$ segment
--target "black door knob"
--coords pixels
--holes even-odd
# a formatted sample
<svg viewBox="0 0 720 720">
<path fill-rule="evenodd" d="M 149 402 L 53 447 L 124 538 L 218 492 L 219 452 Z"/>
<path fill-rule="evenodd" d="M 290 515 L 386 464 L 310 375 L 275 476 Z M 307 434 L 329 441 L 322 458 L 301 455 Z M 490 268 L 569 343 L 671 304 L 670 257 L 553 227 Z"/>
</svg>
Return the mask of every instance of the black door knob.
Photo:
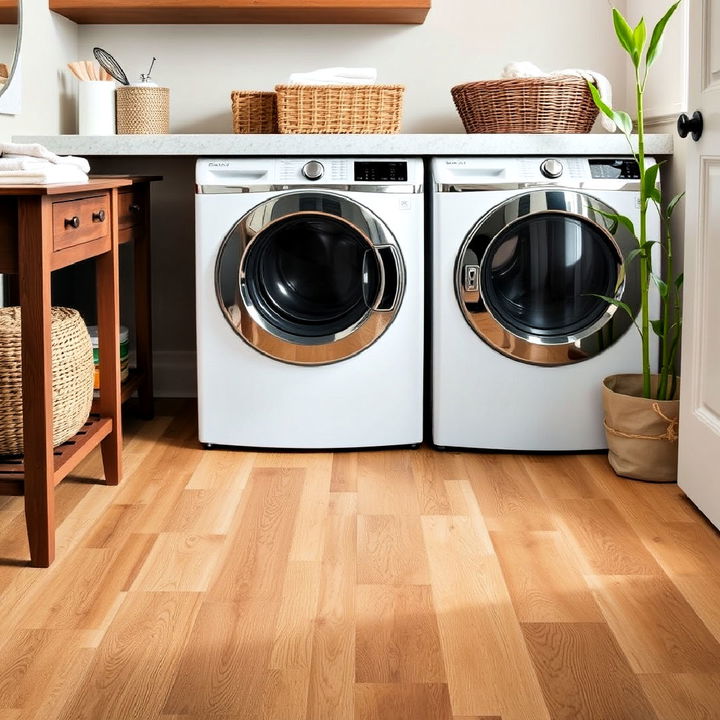
<svg viewBox="0 0 720 720">
<path fill-rule="evenodd" d="M 677 126 L 677 130 L 680 137 L 684 138 L 689 134 L 691 134 L 692 139 L 697 142 L 701 137 L 703 130 L 703 118 L 700 111 L 695 111 L 690 119 L 687 114 L 683 113 L 678 117 Z"/>
</svg>

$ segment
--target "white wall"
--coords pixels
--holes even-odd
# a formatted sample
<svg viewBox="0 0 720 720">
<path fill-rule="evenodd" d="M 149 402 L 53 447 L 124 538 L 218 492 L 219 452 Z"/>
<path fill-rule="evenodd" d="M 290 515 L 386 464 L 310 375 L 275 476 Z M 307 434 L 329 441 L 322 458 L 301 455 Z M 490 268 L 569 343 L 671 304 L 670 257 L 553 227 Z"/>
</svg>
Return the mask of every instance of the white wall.
<svg viewBox="0 0 720 720">
<path fill-rule="evenodd" d="M 23 0 L 23 33 L 21 54 L 22 62 L 22 97 L 21 112 L 17 115 L 0 115 L 0 140 L 8 140 L 14 134 L 56 134 L 74 131 L 74 97 L 75 89 L 70 82 L 66 64 L 77 58 L 78 25 L 48 11 L 48 0 Z"/>
<path fill-rule="evenodd" d="M 153 76 L 158 83 L 171 87 L 171 132 L 231 132 L 230 93 L 232 89 L 269 89 L 286 80 L 290 72 L 337 65 L 378 67 L 381 81 L 407 85 L 403 132 L 448 132 L 463 131 L 452 104 L 449 88 L 461 82 L 498 77 L 507 61 L 530 60 L 547 70 L 569 67 L 593 68 L 606 74 L 614 83 L 619 97 L 624 97 L 626 80 L 623 56 L 613 42 L 611 17 L 606 0 L 501 0 L 435 0 L 425 24 L 418 26 L 209 25 L 205 26 L 81 26 L 79 32 L 79 56 L 90 58 L 92 47 L 98 44 L 113 53 L 131 79 L 146 71 L 153 55 L 158 58 Z"/>
</svg>

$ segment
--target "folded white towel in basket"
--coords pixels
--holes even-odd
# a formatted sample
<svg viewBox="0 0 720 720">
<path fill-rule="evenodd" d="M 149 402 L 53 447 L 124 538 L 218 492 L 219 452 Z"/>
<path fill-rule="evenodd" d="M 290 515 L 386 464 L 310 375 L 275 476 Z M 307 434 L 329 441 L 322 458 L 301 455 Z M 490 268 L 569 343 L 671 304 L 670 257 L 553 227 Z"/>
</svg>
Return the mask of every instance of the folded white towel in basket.
<svg viewBox="0 0 720 720">
<path fill-rule="evenodd" d="M 325 68 L 305 73 L 294 73 L 290 75 L 289 84 L 293 85 L 297 84 L 308 85 L 371 85 L 376 83 L 377 77 L 377 70 L 374 68 L 360 68 L 332 67 L 330 68 Z"/>
<path fill-rule="evenodd" d="M 511 63 L 505 66 L 501 78 L 553 77 L 563 75 L 568 75 L 581 77 L 596 86 L 599 92 L 601 100 L 607 105 L 612 107 L 612 86 L 608 79 L 603 75 L 595 71 L 572 68 L 546 73 L 531 62 L 524 61 Z M 617 128 L 611 119 L 601 113 L 600 115 L 602 128 L 609 132 L 614 132 Z"/>
<path fill-rule="evenodd" d="M 0 142 L 0 157 L 12 159 L 24 159 L 35 158 L 56 165 L 60 165 L 75 166 L 84 173 L 88 173 L 90 169 L 89 163 L 85 158 L 72 156 L 60 156 L 50 151 L 39 143 L 29 143 L 25 144 L 13 143 L 4 143 Z"/>
</svg>

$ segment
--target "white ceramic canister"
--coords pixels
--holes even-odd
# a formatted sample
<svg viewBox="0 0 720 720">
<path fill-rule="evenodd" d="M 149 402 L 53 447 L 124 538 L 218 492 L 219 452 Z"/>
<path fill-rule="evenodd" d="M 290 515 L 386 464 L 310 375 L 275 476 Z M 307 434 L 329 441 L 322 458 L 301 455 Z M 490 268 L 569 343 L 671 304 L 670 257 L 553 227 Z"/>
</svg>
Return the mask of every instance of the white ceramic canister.
<svg viewBox="0 0 720 720">
<path fill-rule="evenodd" d="M 113 81 L 80 81 L 78 99 L 78 131 L 80 135 L 114 135 L 116 130 L 115 88 L 117 84 Z"/>
</svg>

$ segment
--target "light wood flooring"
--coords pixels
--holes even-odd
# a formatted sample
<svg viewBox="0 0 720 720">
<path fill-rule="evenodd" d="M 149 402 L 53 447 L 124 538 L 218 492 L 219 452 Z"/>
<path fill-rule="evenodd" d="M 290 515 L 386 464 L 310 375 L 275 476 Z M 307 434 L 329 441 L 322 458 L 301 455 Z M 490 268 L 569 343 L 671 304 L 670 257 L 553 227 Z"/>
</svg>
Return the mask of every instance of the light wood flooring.
<svg viewBox="0 0 720 720">
<path fill-rule="evenodd" d="M 710 720 L 720 715 L 720 537 L 675 487 L 643 484 L 616 478 L 601 455 L 531 456 L 401 450 L 359 453 L 254 453 L 203 449 L 197 444 L 193 405 L 166 402 L 155 421 L 126 423 L 125 480 L 117 489 L 89 482 L 100 473 L 99 457 L 91 456 L 75 476 L 58 487 L 58 559 L 50 570 L 29 568 L 21 498 L 0 498 L 0 720 L 156 720 L 246 719 L 278 720 L 544 720 L 555 718 L 602 720 Z"/>
</svg>

